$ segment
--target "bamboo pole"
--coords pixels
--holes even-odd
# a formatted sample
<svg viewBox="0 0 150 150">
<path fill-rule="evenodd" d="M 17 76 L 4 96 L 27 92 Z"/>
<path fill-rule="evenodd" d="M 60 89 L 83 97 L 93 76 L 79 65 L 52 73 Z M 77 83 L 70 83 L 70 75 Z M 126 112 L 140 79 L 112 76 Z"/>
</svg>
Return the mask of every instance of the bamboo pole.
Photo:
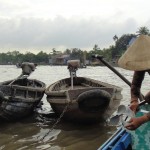
<svg viewBox="0 0 150 150">
<path fill-rule="evenodd" d="M 100 55 L 92 55 L 92 58 L 97 58 L 99 60 L 106 66 L 111 70 L 122 79 L 125 83 L 131 87 L 131 82 L 130 82 L 121 74 L 112 66 L 102 58 L 104 57 Z M 144 99 L 144 97 L 141 93 L 139 98 L 142 103 L 142 104 L 146 102 Z"/>
</svg>

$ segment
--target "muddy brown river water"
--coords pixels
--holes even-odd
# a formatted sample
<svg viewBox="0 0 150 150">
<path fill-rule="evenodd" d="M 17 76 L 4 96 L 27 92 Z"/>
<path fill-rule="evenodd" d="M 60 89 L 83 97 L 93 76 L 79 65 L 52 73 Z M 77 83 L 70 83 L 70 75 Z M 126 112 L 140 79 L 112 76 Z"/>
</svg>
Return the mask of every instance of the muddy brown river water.
<svg viewBox="0 0 150 150">
<path fill-rule="evenodd" d="M 101 123 L 93 125 L 84 125 L 67 122 L 62 121 L 57 124 L 55 128 L 51 131 L 51 129 L 58 118 L 51 117 L 47 118 L 43 118 L 39 116 L 39 115 L 35 113 L 27 118 L 20 120 L 16 122 L 0 122 L 0 150 L 35 150 L 33 149 L 46 150 L 95 150 L 116 131 L 116 127 L 109 126 L 105 123 Z M 122 92 L 123 98 L 121 104 L 129 105 L 130 95 L 130 90 L 129 86 L 110 70 L 106 67 L 103 66 L 93 67 L 88 66 L 87 68 L 77 70 L 77 76 L 83 76 L 109 83 L 119 86 L 123 88 Z M 38 66 L 36 70 L 31 75 L 29 78 L 32 78 L 40 80 L 46 83 L 47 86 L 58 80 L 64 78 L 69 77 L 69 73 L 66 66 Z M 10 65 L 6 66 L 0 65 L 0 82 L 16 78 L 21 74 L 21 69 L 16 68 L 16 66 Z M 46 96 L 45 94 L 42 100 L 43 101 L 42 112 L 47 113 L 51 112 L 51 108 L 49 104 L 46 100 Z M 131 82 L 133 72 L 124 70 L 120 68 L 115 68 L 123 75 Z M 147 74 L 141 91 L 145 94 L 149 89 L 147 82 L 150 83 L 150 79 Z"/>
</svg>

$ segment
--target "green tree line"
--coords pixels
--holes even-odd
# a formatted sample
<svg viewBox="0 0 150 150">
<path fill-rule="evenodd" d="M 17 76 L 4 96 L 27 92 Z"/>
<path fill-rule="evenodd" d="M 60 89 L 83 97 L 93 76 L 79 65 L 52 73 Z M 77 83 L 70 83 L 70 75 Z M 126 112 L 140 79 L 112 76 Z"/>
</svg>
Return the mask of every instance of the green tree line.
<svg viewBox="0 0 150 150">
<path fill-rule="evenodd" d="M 5 53 L 0 53 L 0 64 L 6 64 L 10 63 L 13 64 L 25 62 L 33 62 L 39 64 L 47 64 L 49 63 L 49 59 L 53 58 L 54 56 L 61 55 L 65 54 L 70 55 L 70 59 L 80 59 L 81 62 L 83 62 L 84 55 L 85 57 L 86 55 L 86 59 L 91 60 L 91 56 L 94 54 L 102 55 L 109 61 L 115 59 L 116 56 L 121 56 L 126 50 L 128 45 L 132 38 L 135 38 L 138 34 L 150 35 L 149 29 L 146 27 L 140 27 L 136 33 L 134 34 L 124 34 L 120 37 L 119 38 L 116 34 L 113 38 L 115 44 L 110 46 L 109 48 L 105 48 L 101 49 L 96 43 L 93 47 L 93 49 L 88 52 L 87 51 L 83 51 L 80 49 L 79 48 L 67 49 L 63 52 L 58 51 L 54 48 L 53 48 L 51 53 L 49 53 L 49 54 L 42 51 L 41 50 L 38 54 L 34 54 L 30 52 L 25 52 L 27 53 L 23 54 L 18 51 L 9 52 Z"/>
</svg>

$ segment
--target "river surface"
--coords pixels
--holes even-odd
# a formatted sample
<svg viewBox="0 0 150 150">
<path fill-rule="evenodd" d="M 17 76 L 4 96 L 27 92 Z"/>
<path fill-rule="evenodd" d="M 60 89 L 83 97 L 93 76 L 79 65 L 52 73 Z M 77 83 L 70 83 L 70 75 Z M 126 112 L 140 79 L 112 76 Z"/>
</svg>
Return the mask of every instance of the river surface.
<svg viewBox="0 0 150 150">
<path fill-rule="evenodd" d="M 32 115 L 25 119 L 14 122 L 0 122 L 0 150 L 35 150 L 33 149 L 46 150 L 95 150 L 102 145 L 102 143 L 106 140 L 116 131 L 116 127 L 109 126 L 105 123 L 101 123 L 93 125 L 84 125 L 67 122 L 61 121 L 58 123 L 52 131 L 51 130 L 54 124 L 57 120 L 56 118 L 52 118 L 44 119 L 36 115 Z M 123 81 L 119 77 L 106 67 L 103 66 L 93 67 L 88 66 L 87 68 L 77 70 L 77 76 L 82 76 L 94 79 L 113 84 L 119 86 L 123 88 L 122 92 L 123 98 L 120 103 L 128 106 L 130 98 L 130 89 L 128 85 Z M 69 73 L 66 66 L 37 66 L 37 69 L 33 72 L 29 78 L 40 80 L 44 82 L 48 86 L 54 82 L 63 78 L 69 77 Z M 12 65 L 8 66 L 0 66 L 0 82 L 16 78 L 21 74 L 21 70 Z M 127 71 L 123 69 L 116 67 L 117 70 L 130 81 L 131 81 L 133 73 L 132 71 Z M 49 104 L 46 100 L 46 96 L 45 94 L 42 100 L 43 102 L 42 111 L 46 113 L 51 111 L 51 108 Z M 143 95 L 149 90 L 149 86 L 145 83 L 150 82 L 147 74 L 142 88 Z"/>
</svg>

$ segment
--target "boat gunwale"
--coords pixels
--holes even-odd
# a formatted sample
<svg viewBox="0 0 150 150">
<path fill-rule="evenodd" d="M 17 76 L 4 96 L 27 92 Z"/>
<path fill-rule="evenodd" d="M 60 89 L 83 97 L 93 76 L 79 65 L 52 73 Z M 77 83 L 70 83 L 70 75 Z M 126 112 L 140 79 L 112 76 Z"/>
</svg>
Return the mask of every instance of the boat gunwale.
<svg viewBox="0 0 150 150">
<path fill-rule="evenodd" d="M 118 91 L 114 88 L 110 87 L 88 87 L 90 88 L 86 88 L 74 89 L 65 90 L 57 91 L 48 91 L 44 92 L 49 96 L 51 95 L 52 96 L 62 96 L 67 95 L 65 94 L 69 91 L 73 91 L 82 90 L 86 89 L 86 91 L 91 90 L 98 90 L 96 89 L 104 90 L 108 91 L 105 89 L 114 89 L 114 91 Z M 113 91 L 112 94 L 114 93 Z"/>
<path fill-rule="evenodd" d="M 78 77 L 76 78 L 83 79 L 84 79 L 88 81 L 92 81 L 93 83 L 100 84 L 104 87 L 97 87 L 88 86 L 92 88 L 101 88 L 105 87 L 103 88 L 113 88 L 117 90 L 118 91 L 122 91 L 122 88 L 118 86 L 111 84 L 103 82 L 102 81 L 89 78 L 85 77 Z M 57 93 L 62 93 L 62 94 L 66 91 L 68 91 L 68 89 L 66 90 L 53 90 L 55 86 L 59 85 L 60 83 L 69 79 L 71 78 L 65 78 L 60 80 L 59 80 L 55 82 L 46 88 L 45 92 L 47 95 L 51 93 L 54 93 L 52 94 Z"/>
<path fill-rule="evenodd" d="M 33 91 L 37 92 L 35 91 L 40 92 L 44 92 L 46 88 L 46 84 L 45 83 L 35 79 L 29 79 L 27 80 L 36 82 L 42 86 L 40 87 L 26 86 L 16 85 L 12 85 L 14 84 L 10 85 L 8 84 L 12 82 L 10 81 L 14 81 L 13 80 L 3 81 L 5 82 L 0 82 L 0 87 L 7 87 L 15 89 L 24 90 Z"/>
<path fill-rule="evenodd" d="M 40 97 L 44 97 L 42 96 L 34 98 L 30 97 L 29 99 L 29 97 L 27 98 L 19 96 L 14 96 L 16 97 L 10 96 L 6 96 L 7 98 L 7 100 L 2 100 L 9 103 L 10 102 L 14 102 L 12 103 L 18 102 L 29 103 L 33 103 L 38 101 L 42 98 Z"/>
</svg>

